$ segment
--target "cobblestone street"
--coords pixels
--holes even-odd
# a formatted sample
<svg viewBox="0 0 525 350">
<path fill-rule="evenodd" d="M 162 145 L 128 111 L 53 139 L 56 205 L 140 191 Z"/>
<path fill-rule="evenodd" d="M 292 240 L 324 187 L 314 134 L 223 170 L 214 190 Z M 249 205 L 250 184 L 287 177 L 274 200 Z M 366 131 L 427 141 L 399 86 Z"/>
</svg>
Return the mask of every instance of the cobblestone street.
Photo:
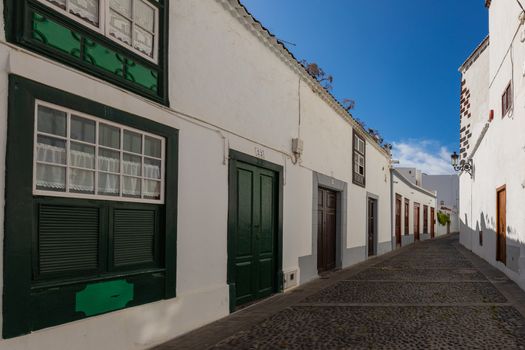
<svg viewBox="0 0 525 350">
<path fill-rule="evenodd" d="M 170 342 L 157 349 L 392 349 L 525 349 L 525 320 L 524 316 L 525 294 L 503 274 L 460 246 L 456 235 L 430 241 L 425 241 L 336 273 L 303 286 L 290 293 L 278 295 Z"/>
</svg>

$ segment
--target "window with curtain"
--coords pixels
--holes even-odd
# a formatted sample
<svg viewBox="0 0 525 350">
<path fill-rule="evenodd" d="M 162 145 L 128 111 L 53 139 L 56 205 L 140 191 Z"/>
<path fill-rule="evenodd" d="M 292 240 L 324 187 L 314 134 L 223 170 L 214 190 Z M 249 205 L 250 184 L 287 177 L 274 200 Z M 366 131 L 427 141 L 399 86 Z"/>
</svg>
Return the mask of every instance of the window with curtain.
<svg viewBox="0 0 525 350">
<path fill-rule="evenodd" d="M 87 198 L 154 203 L 162 203 L 164 199 L 164 138 L 105 121 L 70 110 L 40 102 L 38 102 L 36 110 L 34 184 L 35 194 L 81 198 Z"/>
<path fill-rule="evenodd" d="M 353 182 L 361 186 L 365 186 L 366 166 L 366 161 L 365 140 L 360 136 L 354 132 L 353 139 Z"/>
<path fill-rule="evenodd" d="M 156 48 L 158 47 L 158 8 L 152 4 L 147 0 L 38 0 L 41 2 L 53 8 L 64 15 L 103 34 L 107 37 L 134 51 L 140 55 L 152 61 L 157 62 Z"/>
</svg>

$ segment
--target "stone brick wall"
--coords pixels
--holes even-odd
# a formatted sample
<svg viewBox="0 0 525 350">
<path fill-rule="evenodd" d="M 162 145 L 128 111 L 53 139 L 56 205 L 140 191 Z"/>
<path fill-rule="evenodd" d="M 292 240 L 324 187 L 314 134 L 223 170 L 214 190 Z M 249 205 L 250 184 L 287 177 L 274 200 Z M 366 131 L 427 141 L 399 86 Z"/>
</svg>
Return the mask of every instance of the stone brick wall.
<svg viewBox="0 0 525 350">
<path fill-rule="evenodd" d="M 470 148 L 470 141 L 472 136 L 470 118 L 471 118 L 470 105 L 470 90 L 468 89 L 466 80 L 462 78 L 461 84 L 460 107 L 460 123 L 461 127 L 460 132 L 460 153 L 461 159 L 467 159 L 467 152 Z"/>
</svg>

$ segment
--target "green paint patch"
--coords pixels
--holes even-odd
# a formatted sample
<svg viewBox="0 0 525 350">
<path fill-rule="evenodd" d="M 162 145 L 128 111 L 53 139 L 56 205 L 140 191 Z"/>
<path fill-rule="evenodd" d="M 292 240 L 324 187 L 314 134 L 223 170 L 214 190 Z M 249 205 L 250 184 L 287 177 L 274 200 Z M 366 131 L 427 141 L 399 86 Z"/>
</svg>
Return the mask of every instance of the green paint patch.
<svg viewBox="0 0 525 350">
<path fill-rule="evenodd" d="M 102 283 L 89 284 L 84 290 L 80 291 L 76 294 L 76 306 L 75 311 L 82 312 L 87 316 L 91 316 L 101 314 L 107 312 L 121 309 L 125 307 L 129 301 L 133 300 L 134 296 L 134 291 L 133 284 L 128 283 L 126 280 L 115 280 L 117 281 L 101 282 Z"/>
</svg>

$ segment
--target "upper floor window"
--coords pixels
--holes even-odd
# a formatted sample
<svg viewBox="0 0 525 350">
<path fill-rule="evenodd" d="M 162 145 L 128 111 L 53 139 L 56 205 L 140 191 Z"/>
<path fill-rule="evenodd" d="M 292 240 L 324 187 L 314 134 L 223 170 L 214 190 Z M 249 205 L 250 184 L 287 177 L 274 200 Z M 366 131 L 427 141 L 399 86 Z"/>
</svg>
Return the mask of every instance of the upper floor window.
<svg viewBox="0 0 525 350">
<path fill-rule="evenodd" d="M 36 109 L 35 127 L 34 178 L 33 192 L 37 195 L 100 199 L 152 203 L 162 203 L 164 199 L 164 138 L 113 123 L 60 107 L 38 101 Z"/>
<path fill-rule="evenodd" d="M 366 168 L 366 155 L 365 146 L 366 146 L 364 138 L 363 138 L 354 132 L 353 137 L 353 182 L 359 185 L 365 186 Z"/>
<path fill-rule="evenodd" d="M 513 104 L 512 87 L 512 83 L 509 82 L 502 96 L 502 117 L 505 117 L 507 114 L 511 109 Z"/>
<path fill-rule="evenodd" d="M 38 0 L 52 7 L 61 13 L 117 42 L 150 61 L 157 62 L 158 58 L 158 25 L 159 19 L 158 8 L 154 6 L 147 0 Z"/>
</svg>

